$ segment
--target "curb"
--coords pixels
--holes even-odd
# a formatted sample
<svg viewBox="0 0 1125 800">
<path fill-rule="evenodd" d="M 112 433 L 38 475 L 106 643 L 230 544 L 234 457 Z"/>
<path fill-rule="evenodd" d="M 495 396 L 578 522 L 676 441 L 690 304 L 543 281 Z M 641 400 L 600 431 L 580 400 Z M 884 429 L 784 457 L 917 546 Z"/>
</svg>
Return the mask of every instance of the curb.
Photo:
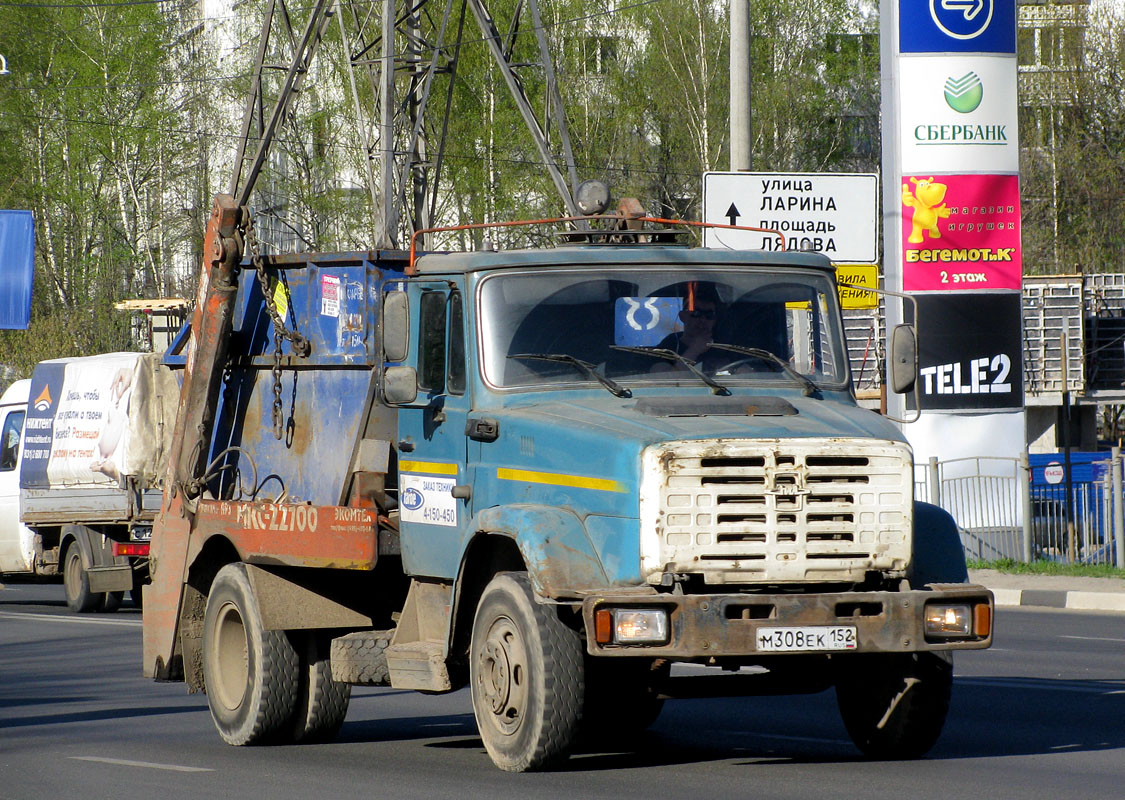
<svg viewBox="0 0 1125 800">
<path fill-rule="evenodd" d="M 1041 607 L 1071 610 L 1125 612 L 1125 594 L 1108 592 L 993 588 L 996 607 Z"/>
</svg>

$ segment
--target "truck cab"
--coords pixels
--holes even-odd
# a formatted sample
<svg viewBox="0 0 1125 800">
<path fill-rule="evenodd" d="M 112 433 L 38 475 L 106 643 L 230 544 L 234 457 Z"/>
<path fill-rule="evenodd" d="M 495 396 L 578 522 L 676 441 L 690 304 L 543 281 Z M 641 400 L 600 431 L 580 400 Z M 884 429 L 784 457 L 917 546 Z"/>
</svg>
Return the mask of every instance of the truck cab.
<svg viewBox="0 0 1125 800">
<path fill-rule="evenodd" d="M 20 521 L 19 499 L 20 493 L 19 480 L 24 424 L 29 396 L 30 380 L 25 379 L 13 382 L 0 397 L 0 573 L 30 573 L 36 570 L 35 538 L 33 532 Z"/>
<path fill-rule="evenodd" d="M 519 547 L 537 590 L 576 597 L 613 586 L 662 587 L 866 582 L 872 572 L 888 583 L 907 579 L 910 562 L 911 476 L 909 447 L 890 421 L 855 405 L 830 264 L 820 256 L 750 254 L 662 247 L 599 247 L 421 257 L 416 278 L 388 286 L 388 303 L 402 290 L 410 310 L 409 353 L 385 369 L 388 400 L 399 407 L 399 477 L 404 566 L 409 574 L 454 580 L 476 534 L 505 529 Z M 553 546 L 574 547 L 565 580 L 546 568 L 552 555 L 534 535 L 530 515 L 568 516 L 576 542 L 552 536 Z M 704 351 L 693 360 L 676 351 L 687 349 L 692 327 L 703 331 Z M 867 487 L 874 467 L 882 473 L 879 492 Z M 400 382 L 412 398 L 392 396 Z"/>
</svg>

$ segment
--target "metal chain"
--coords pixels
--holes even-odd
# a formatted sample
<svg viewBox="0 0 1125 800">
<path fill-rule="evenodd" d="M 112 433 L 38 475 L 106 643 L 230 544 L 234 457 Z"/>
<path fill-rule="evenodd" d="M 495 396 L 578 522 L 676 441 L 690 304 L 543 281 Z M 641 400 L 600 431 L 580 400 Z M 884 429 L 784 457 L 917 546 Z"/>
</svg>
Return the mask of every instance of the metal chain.
<svg viewBox="0 0 1125 800">
<path fill-rule="evenodd" d="M 273 387 L 273 396 L 272 421 L 275 438 L 281 440 L 284 434 L 282 391 L 281 379 L 282 349 L 282 339 L 290 341 L 294 353 L 300 356 L 307 356 L 311 350 L 311 342 L 297 331 L 287 329 L 277 306 L 270 284 L 270 275 L 265 261 L 260 252 L 260 245 L 254 230 L 253 217 L 246 222 L 245 238 L 257 276 L 267 311 L 272 321 L 274 329 L 274 363 L 272 369 Z"/>
</svg>

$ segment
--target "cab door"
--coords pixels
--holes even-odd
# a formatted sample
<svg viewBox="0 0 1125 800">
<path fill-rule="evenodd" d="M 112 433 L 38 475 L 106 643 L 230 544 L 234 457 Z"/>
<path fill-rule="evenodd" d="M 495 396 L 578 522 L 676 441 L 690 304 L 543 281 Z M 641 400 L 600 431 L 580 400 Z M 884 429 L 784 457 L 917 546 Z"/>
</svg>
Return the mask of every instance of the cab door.
<svg viewBox="0 0 1125 800">
<path fill-rule="evenodd" d="M 19 468 L 21 461 L 21 442 L 26 411 L 23 406 L 0 409 L 0 572 L 25 572 L 31 570 L 31 532 L 19 522 Z"/>
<path fill-rule="evenodd" d="M 470 405 L 467 383 L 465 313 L 462 291 L 459 285 L 445 281 L 412 281 L 406 284 L 410 311 L 410 346 L 405 364 L 416 369 L 418 392 L 415 402 L 399 405 L 398 432 L 399 507 L 403 563 L 408 574 L 453 579 L 460 563 L 462 542 L 472 514 L 471 486 L 473 477 L 468 461 L 468 442 L 465 431 Z"/>
</svg>

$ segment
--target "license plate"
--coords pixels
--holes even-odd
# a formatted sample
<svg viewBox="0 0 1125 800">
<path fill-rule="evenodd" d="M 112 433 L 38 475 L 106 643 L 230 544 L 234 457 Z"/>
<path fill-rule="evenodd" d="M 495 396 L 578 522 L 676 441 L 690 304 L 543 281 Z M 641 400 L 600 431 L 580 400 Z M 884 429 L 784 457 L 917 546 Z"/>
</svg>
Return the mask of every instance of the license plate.
<svg viewBox="0 0 1125 800">
<path fill-rule="evenodd" d="M 152 532 L 152 527 L 135 527 L 130 532 L 130 540 L 138 542 L 146 542 L 151 540 Z"/>
<path fill-rule="evenodd" d="M 783 627 L 759 628 L 757 634 L 757 651 L 783 652 L 794 651 L 835 651 L 857 649 L 857 634 L 855 626 L 804 626 L 802 627 Z"/>
</svg>

